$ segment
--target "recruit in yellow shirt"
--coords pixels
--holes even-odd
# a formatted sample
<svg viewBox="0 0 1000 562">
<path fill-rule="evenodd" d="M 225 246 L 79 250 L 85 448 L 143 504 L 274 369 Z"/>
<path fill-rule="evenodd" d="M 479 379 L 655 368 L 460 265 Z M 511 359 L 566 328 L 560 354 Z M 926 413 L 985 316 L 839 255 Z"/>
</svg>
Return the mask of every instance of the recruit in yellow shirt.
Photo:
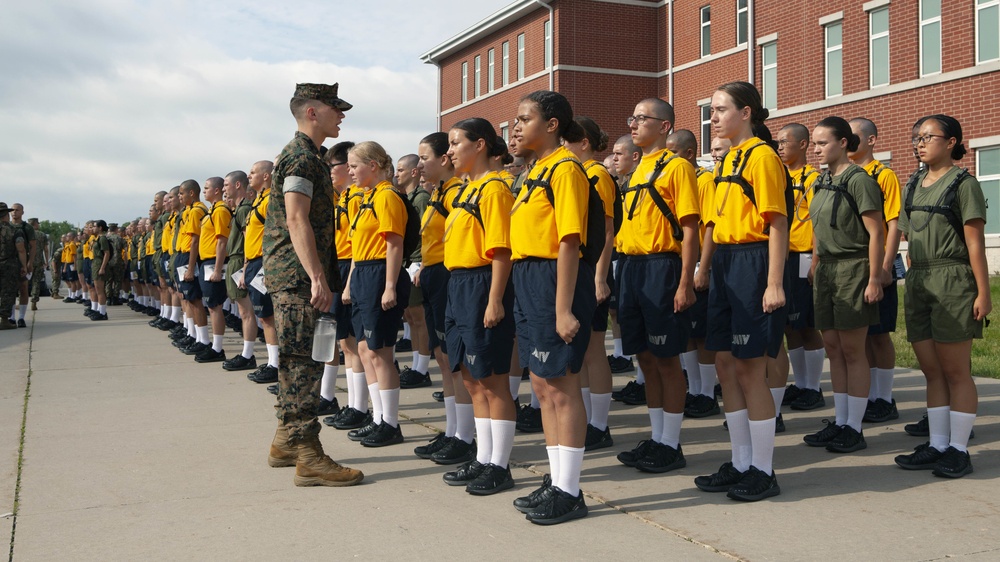
<svg viewBox="0 0 1000 562">
<path fill-rule="evenodd" d="M 769 236 L 764 232 L 767 222 L 764 217 L 769 214 L 786 215 L 784 192 L 786 185 L 785 171 L 782 163 L 776 152 L 764 144 L 754 149 L 742 175 L 753 188 L 756 205 L 745 195 L 740 185 L 724 181 L 716 185 L 714 204 L 708 211 L 714 223 L 714 241 L 718 244 L 740 244 L 767 241 Z M 733 176 L 742 165 L 742 159 L 749 149 L 763 141 L 755 136 L 731 148 L 720 165 L 722 177 Z"/>
<path fill-rule="evenodd" d="M 582 244 L 586 244 L 586 230 L 589 195 L 589 181 L 580 165 L 565 162 L 556 167 L 550 179 L 554 200 L 554 207 L 549 201 L 543 188 L 536 187 L 525 200 L 528 193 L 527 186 L 522 189 L 511 215 L 511 248 L 514 260 L 532 257 L 547 259 L 557 259 L 560 242 L 567 236 L 579 235 Z M 536 161 L 527 178 L 539 180 L 549 178 L 552 166 L 561 160 L 575 157 L 567 148 L 560 147 L 544 158 Z"/>
<path fill-rule="evenodd" d="M 359 209 L 352 233 L 352 246 L 354 262 L 385 259 L 387 254 L 386 235 L 392 233 L 404 236 L 407 218 L 406 208 L 400 196 L 391 192 L 393 186 L 387 181 L 382 181 L 374 188 L 365 192 L 361 207 L 372 207 Z"/>
<path fill-rule="evenodd" d="M 244 249 L 245 259 L 248 261 L 262 257 L 262 247 L 264 220 L 266 219 L 269 200 L 270 186 L 258 194 L 253 202 L 252 209 L 248 216 L 245 234 Z"/>
<path fill-rule="evenodd" d="M 216 248 L 218 238 L 228 238 L 230 233 L 232 214 L 222 201 L 218 201 L 213 204 L 210 212 L 203 217 L 200 228 L 199 247 L 199 260 L 213 259 L 217 257 Z"/>
<path fill-rule="evenodd" d="M 672 225 L 654 202 L 647 189 L 626 192 L 623 199 L 624 220 L 617 236 L 619 252 L 629 255 L 646 255 L 669 252 L 680 255 L 682 242 L 674 238 Z M 686 217 L 699 215 L 698 190 L 695 168 L 686 160 L 677 156 L 670 160 L 657 178 L 650 178 L 658 159 L 670 159 L 674 154 L 667 149 L 663 149 L 643 156 L 629 182 L 630 188 L 652 180 L 656 189 L 678 221 Z M 634 207 L 633 217 L 629 220 L 629 212 Z"/>
<path fill-rule="evenodd" d="M 513 197 L 508 186 L 496 172 L 489 172 L 483 178 L 470 182 L 462 191 L 458 202 L 451 211 L 447 220 L 444 238 L 444 262 L 447 269 L 451 270 L 464 268 L 469 269 L 491 264 L 494 251 L 499 248 L 509 249 L 511 245 L 510 237 L 511 215 Z M 474 214 L 478 209 L 482 224 Z"/>
<path fill-rule="evenodd" d="M 699 218 L 699 248 L 703 245 L 707 224 L 706 214 L 708 209 L 714 200 L 714 176 L 711 171 L 698 166 L 695 173 L 698 186 Z"/>
<path fill-rule="evenodd" d="M 444 235 L 446 226 L 446 217 L 435 206 L 442 206 L 449 215 L 453 210 L 454 199 L 461 193 L 462 182 L 456 177 L 452 177 L 433 191 L 430 201 L 424 212 L 421 223 L 421 247 L 422 263 L 424 267 L 441 263 L 445 261 Z"/>
<path fill-rule="evenodd" d="M 898 220 L 901 206 L 901 189 L 898 177 L 892 169 L 886 167 L 877 160 L 874 160 L 862 168 L 868 175 L 874 177 L 873 172 L 878 172 L 877 182 L 882 190 L 884 230 L 884 237 L 887 244 L 888 222 L 892 220 Z"/>
<path fill-rule="evenodd" d="M 209 210 L 199 200 L 187 208 L 182 215 L 181 225 L 177 240 L 177 251 L 185 253 L 190 251 L 193 243 L 193 239 L 196 235 L 200 235 L 202 220 Z"/>
<path fill-rule="evenodd" d="M 176 212 L 171 212 L 166 222 L 163 227 L 161 235 L 161 250 L 171 256 L 174 252 L 174 249 L 172 245 L 173 237 L 173 233 L 175 222 Z"/>
<path fill-rule="evenodd" d="M 813 231 L 809 207 L 814 195 L 812 187 L 820 175 L 813 167 L 807 164 L 804 168 L 789 171 L 794 189 L 794 216 L 789 217 L 791 228 L 789 238 L 789 251 L 799 253 L 810 253 L 813 249 Z"/>
<path fill-rule="evenodd" d="M 335 195 L 335 209 L 334 213 L 335 243 L 338 261 L 351 261 L 353 255 L 351 238 L 350 233 L 351 221 L 358 213 L 363 195 L 363 190 L 352 184 L 341 193 Z"/>
</svg>

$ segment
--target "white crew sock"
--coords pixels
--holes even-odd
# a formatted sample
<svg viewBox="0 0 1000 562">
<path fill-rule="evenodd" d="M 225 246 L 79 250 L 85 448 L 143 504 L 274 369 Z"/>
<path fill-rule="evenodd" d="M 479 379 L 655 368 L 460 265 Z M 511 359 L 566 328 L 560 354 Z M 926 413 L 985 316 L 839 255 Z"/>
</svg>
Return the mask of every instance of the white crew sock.
<svg viewBox="0 0 1000 562">
<path fill-rule="evenodd" d="M 418 362 L 419 352 L 415 348 L 412 352 L 411 367 L 412 369 L 417 370 Z"/>
<path fill-rule="evenodd" d="M 701 380 L 701 394 L 707 396 L 714 398 L 715 396 L 715 386 L 718 380 L 716 368 L 714 364 L 699 364 L 699 368 Z"/>
<path fill-rule="evenodd" d="M 612 400 L 611 393 L 596 394 L 591 393 L 591 404 L 590 425 L 603 432 L 607 427 L 610 408 Z"/>
<path fill-rule="evenodd" d="M 878 390 L 878 394 L 875 398 L 880 398 L 891 403 L 895 369 L 894 368 L 884 369 L 876 368 L 874 377 L 872 379 L 873 383 L 877 380 Z"/>
<path fill-rule="evenodd" d="M 97 311 L 99 306 L 99 303 L 97 299 L 94 299 L 91 304 L 91 306 L 92 310 Z M 21 319 L 23 319 L 24 318 L 22 314 Z M 21 305 L 24 306 L 26 309 L 26 305 Z"/>
<path fill-rule="evenodd" d="M 623 355 L 622 338 L 613 338 L 613 345 L 614 349 L 613 356 L 616 357 L 620 357 Z"/>
<path fill-rule="evenodd" d="M 167 306 L 168 312 L 168 318 L 172 321 L 176 323 L 180 323 L 182 319 L 182 312 L 180 307 Z"/>
<path fill-rule="evenodd" d="M 799 347 L 792 349 L 786 350 L 793 375 L 793 384 L 799 388 L 806 388 L 807 373 L 804 347 Z"/>
<path fill-rule="evenodd" d="M 682 369 L 685 373 L 688 381 L 688 392 L 691 394 L 697 394 L 694 390 L 694 386 L 697 385 L 699 392 L 701 387 L 700 374 L 698 369 L 697 354 L 697 350 L 680 353 L 680 358 Z M 695 383 L 693 379 L 699 379 Z"/>
<path fill-rule="evenodd" d="M 364 371 L 356 371 L 351 373 L 351 377 L 354 381 L 354 386 L 355 390 L 353 394 L 353 398 L 349 396 L 349 399 L 352 403 L 352 407 L 361 412 L 367 412 L 370 392 L 366 380 L 366 375 Z"/>
<path fill-rule="evenodd" d="M 445 437 L 454 437 L 456 432 L 457 424 L 457 414 L 455 398 L 454 396 L 444 397 L 444 401 L 446 421 Z"/>
<path fill-rule="evenodd" d="M 381 423 L 383 419 L 382 397 L 381 397 L 377 382 L 367 385 L 367 386 L 372 404 L 372 417 L 375 424 Z"/>
<path fill-rule="evenodd" d="M 475 434 L 475 422 L 473 404 L 456 403 L 456 437 L 468 443 L 473 443 Z"/>
<path fill-rule="evenodd" d="M 774 402 L 776 415 L 780 415 L 781 409 L 781 405 L 784 397 L 785 391 L 785 387 L 783 386 L 779 388 L 771 388 L 770 390 Z"/>
<path fill-rule="evenodd" d="M 252 340 L 243 340 L 243 349 L 241 354 L 244 358 L 249 359 L 254 356 L 254 346 L 255 342 Z"/>
<path fill-rule="evenodd" d="M 660 408 L 648 408 L 648 414 L 650 419 L 651 431 L 651 439 L 656 442 L 661 442 L 663 431 L 663 423 L 664 425 L 663 417 L 664 411 Z"/>
<path fill-rule="evenodd" d="M 580 492 L 579 483 L 583 457 L 585 448 L 575 448 L 559 445 L 559 458 L 560 470 L 559 481 L 553 481 L 555 486 L 574 497 L 578 496 Z"/>
<path fill-rule="evenodd" d="M 546 446 L 546 451 L 550 466 L 550 478 L 553 483 L 555 483 L 560 472 L 560 465 L 559 446 Z"/>
<path fill-rule="evenodd" d="M 212 334 L 212 349 L 217 352 L 221 352 L 223 348 L 223 343 L 224 335 L 218 335 Z"/>
<path fill-rule="evenodd" d="M 672 413 L 663 411 L 662 416 L 662 421 L 663 425 L 659 442 L 672 448 L 677 449 L 679 445 L 679 439 L 684 413 Z"/>
<path fill-rule="evenodd" d="M 581 388 L 581 393 L 583 401 L 585 408 L 585 415 L 587 420 L 589 420 L 591 416 L 592 405 L 591 404 L 591 393 L 589 387 L 584 387 L 586 388 Z"/>
<path fill-rule="evenodd" d="M 279 349 L 278 345 L 266 344 L 266 346 L 268 357 L 268 365 L 278 368 L 279 353 Z"/>
<path fill-rule="evenodd" d="M 475 420 L 477 451 L 477 455 L 476 460 L 482 464 L 486 464 L 490 462 L 493 454 L 493 442 L 491 422 L 491 418 L 482 418 L 476 417 Z"/>
<path fill-rule="evenodd" d="M 417 354 L 414 369 L 423 374 L 427 374 L 429 370 L 430 355 L 423 355 Z"/>
<path fill-rule="evenodd" d="M 805 350 L 805 357 L 807 378 L 805 382 L 808 388 L 815 390 L 820 390 L 820 383 L 825 357 L 825 350 L 821 348 L 816 350 Z"/>
<path fill-rule="evenodd" d="M 734 412 L 726 412 L 725 416 L 728 423 L 728 427 L 732 450 L 732 463 L 738 471 L 743 472 L 749 469 L 752 459 L 752 445 L 748 414 L 748 410 L 745 409 Z"/>
<path fill-rule="evenodd" d="M 508 466 L 514 439 L 516 422 L 511 420 L 499 420 L 493 419 L 490 420 L 492 435 L 492 454 L 490 460 L 492 464 L 505 468 Z"/>
<path fill-rule="evenodd" d="M 388 425 L 394 427 L 399 426 L 398 418 L 399 406 L 400 388 L 381 390 L 379 392 L 382 404 L 382 421 Z"/>
<path fill-rule="evenodd" d="M 929 444 L 940 452 L 944 452 L 948 448 L 952 434 L 951 427 L 950 406 L 942 406 L 927 409 L 929 432 Z"/>
<path fill-rule="evenodd" d="M 531 391 L 530 406 L 535 409 L 540 409 L 540 404 L 537 396 L 534 390 L 533 385 L 529 385 L 531 386 Z"/>
<path fill-rule="evenodd" d="M 847 395 L 848 409 L 847 425 L 860 432 L 862 431 L 862 421 L 867 407 L 868 401 L 868 396 L 858 397 Z"/>
<path fill-rule="evenodd" d="M 98 312 L 103 315 L 106 314 L 106 305 L 98 305 Z M 22 321 L 24 319 L 24 315 L 22 313 L 21 317 Z"/>
<path fill-rule="evenodd" d="M 753 420 L 748 421 L 751 443 L 751 465 L 768 475 L 773 472 L 772 463 L 775 440 L 775 428 L 776 422 L 775 418 L 768 418 L 770 419 L 757 421 Z"/>
<path fill-rule="evenodd" d="M 645 380 L 644 373 L 640 365 L 637 362 L 636 367 L 636 383 L 645 385 Z"/>
<path fill-rule="evenodd" d="M 835 419 L 835 424 L 838 426 L 843 426 L 847 424 L 849 412 L 848 401 L 848 393 L 834 393 Z"/>
<path fill-rule="evenodd" d="M 210 329 L 208 325 L 203 326 L 197 326 L 197 339 L 198 341 L 207 345 L 211 343 L 210 334 Z"/>
<path fill-rule="evenodd" d="M 950 446 L 962 452 L 966 452 L 969 438 L 977 415 L 973 413 L 958 412 L 953 410 L 950 413 Z"/>
<path fill-rule="evenodd" d="M 509 389 L 513 400 L 518 400 L 519 396 L 519 389 L 521 381 L 520 374 L 515 376 L 509 376 L 508 379 L 509 385 Z"/>
<path fill-rule="evenodd" d="M 404 322 L 403 327 L 403 334 L 402 338 L 405 339 L 411 339 L 411 329 L 409 323 Z"/>
<path fill-rule="evenodd" d="M 356 391 L 354 379 L 353 374 L 353 370 L 350 368 L 345 366 L 345 377 L 347 388 L 347 401 L 344 407 L 348 407 L 353 405 L 354 397 L 357 391 Z"/>
<path fill-rule="evenodd" d="M 338 369 L 337 365 L 324 364 L 323 375 L 321 381 L 321 389 L 320 394 L 322 398 L 328 401 L 333 401 L 335 394 L 335 386 Z"/>
<path fill-rule="evenodd" d="M 870 367 L 870 388 L 868 396 L 868 400 L 874 402 L 879 396 L 879 381 L 876 376 L 877 369 L 874 367 Z"/>
</svg>

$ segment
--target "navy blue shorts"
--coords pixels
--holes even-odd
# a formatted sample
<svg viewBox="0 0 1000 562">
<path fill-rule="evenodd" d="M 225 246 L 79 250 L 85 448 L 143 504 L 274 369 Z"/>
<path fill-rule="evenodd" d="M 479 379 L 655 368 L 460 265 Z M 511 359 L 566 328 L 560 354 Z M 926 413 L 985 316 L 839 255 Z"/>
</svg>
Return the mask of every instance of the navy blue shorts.
<svg viewBox="0 0 1000 562">
<path fill-rule="evenodd" d="M 494 328 L 488 329 L 484 327 L 484 318 L 492 281 L 492 265 L 471 269 L 457 269 L 452 271 L 447 289 L 447 305 L 445 315 L 445 328 L 447 348 L 453 351 L 448 355 L 451 371 L 456 373 L 464 363 L 473 378 L 479 380 L 494 374 L 505 375 L 510 372 L 510 362 L 515 335 L 513 282 L 509 278 L 503 297 L 504 318 Z"/>
<path fill-rule="evenodd" d="M 705 348 L 711 351 L 729 351 L 738 359 L 750 359 L 765 356 L 776 357 L 782 343 L 787 314 L 787 306 L 770 314 L 763 312 L 763 296 L 767 285 L 768 251 L 767 242 L 749 244 L 729 245 L 719 245 L 712 262 L 708 310 L 708 331 Z"/>
<path fill-rule="evenodd" d="M 622 256 L 614 249 L 612 249 L 611 261 L 611 265 L 609 268 L 611 275 L 615 282 L 615 283 L 612 287 L 611 295 L 609 299 L 609 306 L 610 310 L 617 310 L 618 306 L 618 293 L 617 289 L 619 277 L 618 274 L 618 269 L 616 265 L 621 263 L 620 260 Z"/>
<path fill-rule="evenodd" d="M 337 322 L 336 335 L 337 340 L 344 340 L 355 335 L 352 318 L 352 306 L 349 304 L 344 304 L 342 300 L 342 293 L 334 293 L 333 303 L 331 307 L 331 312 L 334 316 Z M 338 260 L 338 268 L 342 282 L 346 282 L 350 273 L 351 264 L 351 260 Z"/>
<path fill-rule="evenodd" d="M 707 337 L 708 313 L 709 290 L 695 292 L 696 302 L 686 312 L 690 320 L 691 330 L 689 337 L 690 339 L 703 340 Z"/>
<path fill-rule="evenodd" d="M 424 298 L 424 308 L 425 320 L 428 327 L 429 347 L 432 351 L 439 346 L 444 354 L 448 354 L 448 348 L 445 333 L 445 316 L 448 303 L 448 284 L 451 275 L 442 262 L 431 266 L 424 265 L 420 275 L 420 284 Z"/>
<path fill-rule="evenodd" d="M 621 329 L 623 353 L 630 355 L 649 350 L 654 355 L 661 358 L 674 357 L 686 351 L 690 335 L 691 321 L 687 311 L 674 313 L 674 301 L 681 274 L 681 258 L 673 252 L 658 254 L 621 256 L 619 263 L 619 277 L 618 322 Z"/>
<path fill-rule="evenodd" d="M 216 263 L 214 258 L 199 261 L 199 271 L 198 280 L 203 302 L 208 308 L 215 308 L 223 305 L 228 298 L 225 281 L 212 282 L 208 280 L 209 278 L 204 272 L 206 263 Z M 225 268 L 223 265 L 223 278 L 224 280 Z"/>
<path fill-rule="evenodd" d="M 184 276 L 180 275 L 180 268 L 188 266 L 190 257 L 188 253 L 180 253 L 175 255 L 175 266 L 178 271 L 177 274 L 178 287 L 182 294 L 184 300 L 191 302 L 200 301 L 202 298 L 202 290 L 199 278 L 201 269 L 198 265 L 194 265 L 194 270 L 192 273 L 194 279 L 190 282 L 184 280 Z"/>
<path fill-rule="evenodd" d="M 170 266 L 172 255 L 165 253 L 161 257 L 161 269 L 164 274 L 164 278 L 166 282 L 166 286 L 169 288 L 175 288 L 176 286 L 173 277 L 170 273 L 169 264 Z"/>
<path fill-rule="evenodd" d="M 786 267 L 786 299 L 788 304 L 787 325 L 794 330 L 810 329 L 815 328 L 815 319 L 813 301 L 813 289 L 807 278 L 799 277 L 799 265 L 803 253 L 791 252 Z"/>
<path fill-rule="evenodd" d="M 155 286 L 159 286 L 159 279 L 155 271 L 155 269 L 152 256 L 147 256 L 140 265 L 145 271 L 147 283 Z"/>
<path fill-rule="evenodd" d="M 893 279 L 892 283 L 888 286 L 883 288 L 883 299 L 878 303 L 879 317 L 879 324 L 874 324 L 869 326 L 868 335 L 875 335 L 895 332 L 897 323 L 898 305 L 898 295 L 897 280 Z"/>
<path fill-rule="evenodd" d="M 63 281 L 69 282 L 73 282 L 77 281 L 77 277 L 76 272 L 71 270 L 71 264 L 68 263 L 63 265 L 62 275 L 61 276 Z"/>
<path fill-rule="evenodd" d="M 395 345 L 402 322 L 403 311 L 409 302 L 411 284 L 408 273 L 401 267 L 397 278 L 396 305 L 388 310 L 383 310 L 381 302 L 385 288 L 386 264 L 384 260 L 356 261 L 351 280 L 350 291 L 352 303 L 352 318 L 355 334 L 366 341 L 370 350 L 377 350 L 383 347 L 391 347 Z"/>
<path fill-rule="evenodd" d="M 83 261 L 83 274 L 86 285 L 93 285 L 92 272 L 92 260 L 86 257 Z"/>
<path fill-rule="evenodd" d="M 593 332 L 603 333 L 607 331 L 609 322 L 609 316 L 611 305 L 613 299 L 617 301 L 616 295 L 616 286 L 614 277 L 610 266 L 606 281 L 610 289 L 610 295 L 605 301 L 597 304 L 595 312 L 591 322 L 591 328 Z M 595 295 L 595 303 L 596 301 L 596 293 Z"/>
<path fill-rule="evenodd" d="M 270 295 L 266 293 L 260 293 L 257 289 L 250 285 L 250 281 L 259 273 L 262 267 L 262 256 L 247 262 L 245 268 L 244 282 L 247 288 L 249 297 L 253 306 L 255 316 L 262 319 L 272 317 L 274 313 L 272 300 Z"/>
<path fill-rule="evenodd" d="M 514 285 L 516 306 L 514 312 L 518 342 L 520 367 L 529 367 L 531 373 L 543 378 L 563 376 L 567 372 L 578 373 L 582 367 L 592 331 L 587 329 L 587 320 L 593 317 L 596 306 L 593 266 L 581 260 L 571 311 L 582 325 L 570 344 L 565 343 L 556 331 L 556 314 L 555 309 L 557 260 L 533 259 L 525 259 L 515 262 L 512 273 Z"/>
</svg>

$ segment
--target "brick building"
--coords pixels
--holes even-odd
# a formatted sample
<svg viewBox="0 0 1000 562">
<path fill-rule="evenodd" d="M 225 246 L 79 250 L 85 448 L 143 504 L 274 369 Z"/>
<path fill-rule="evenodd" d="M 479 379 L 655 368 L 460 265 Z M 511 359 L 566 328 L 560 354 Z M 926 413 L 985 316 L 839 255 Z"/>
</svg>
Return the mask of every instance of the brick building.
<svg viewBox="0 0 1000 562">
<path fill-rule="evenodd" d="M 506 138 L 520 98 L 537 89 L 553 89 L 567 96 L 577 114 L 593 117 L 613 139 L 628 132 L 625 122 L 639 99 L 657 95 L 673 104 L 676 114 L 676 127 L 694 130 L 707 156 L 710 137 L 708 102 L 718 84 L 738 79 L 756 83 L 772 116 L 768 123 L 773 133 L 786 123 L 799 122 L 810 127 L 827 115 L 870 117 L 881 129 L 876 157 L 892 165 L 903 180 L 916 168 L 910 144 L 910 127 L 917 118 L 930 113 L 948 113 L 961 121 L 969 154 L 960 164 L 978 176 L 989 200 L 987 233 L 1000 234 L 1000 117 L 1000 98 L 989 93 L 1000 90 L 1000 0 L 848 0 L 792 3 L 766 0 L 519 0 L 425 53 L 422 59 L 439 67 L 438 120 L 442 131 L 460 119 L 475 116 L 488 118 Z"/>
</svg>

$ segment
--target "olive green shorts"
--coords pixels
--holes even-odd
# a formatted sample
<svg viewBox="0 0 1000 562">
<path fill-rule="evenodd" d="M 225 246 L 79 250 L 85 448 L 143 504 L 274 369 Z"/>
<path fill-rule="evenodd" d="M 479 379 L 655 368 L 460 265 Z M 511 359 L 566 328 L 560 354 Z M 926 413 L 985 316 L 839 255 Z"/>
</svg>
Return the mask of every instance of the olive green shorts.
<svg viewBox="0 0 1000 562">
<path fill-rule="evenodd" d="M 409 298 L 408 307 L 422 307 L 424 300 L 421 288 L 415 285 L 411 285 L 411 289 Z"/>
<path fill-rule="evenodd" d="M 869 277 L 869 262 L 868 257 L 840 259 L 825 257 L 820 259 L 816 268 L 813 285 L 815 318 L 815 328 L 821 330 L 851 330 L 869 326 L 879 322 L 878 303 L 866 304 L 863 300 Z"/>
<path fill-rule="evenodd" d="M 233 273 L 244 267 L 244 260 L 242 256 L 231 256 L 226 263 L 225 276 L 226 290 L 228 298 L 234 301 L 244 298 L 248 296 L 247 290 L 239 288 L 232 278 Z"/>
<path fill-rule="evenodd" d="M 152 256 L 152 261 L 153 271 L 156 276 L 160 278 L 164 278 L 167 276 L 163 270 L 162 259 L 163 251 L 155 251 Z"/>
<path fill-rule="evenodd" d="M 916 342 L 931 339 L 937 342 L 952 343 L 982 338 L 983 322 L 973 319 L 973 306 L 978 293 L 975 279 L 970 264 L 952 261 L 944 263 L 911 266 L 906 275 L 904 306 L 908 342 Z"/>
</svg>

